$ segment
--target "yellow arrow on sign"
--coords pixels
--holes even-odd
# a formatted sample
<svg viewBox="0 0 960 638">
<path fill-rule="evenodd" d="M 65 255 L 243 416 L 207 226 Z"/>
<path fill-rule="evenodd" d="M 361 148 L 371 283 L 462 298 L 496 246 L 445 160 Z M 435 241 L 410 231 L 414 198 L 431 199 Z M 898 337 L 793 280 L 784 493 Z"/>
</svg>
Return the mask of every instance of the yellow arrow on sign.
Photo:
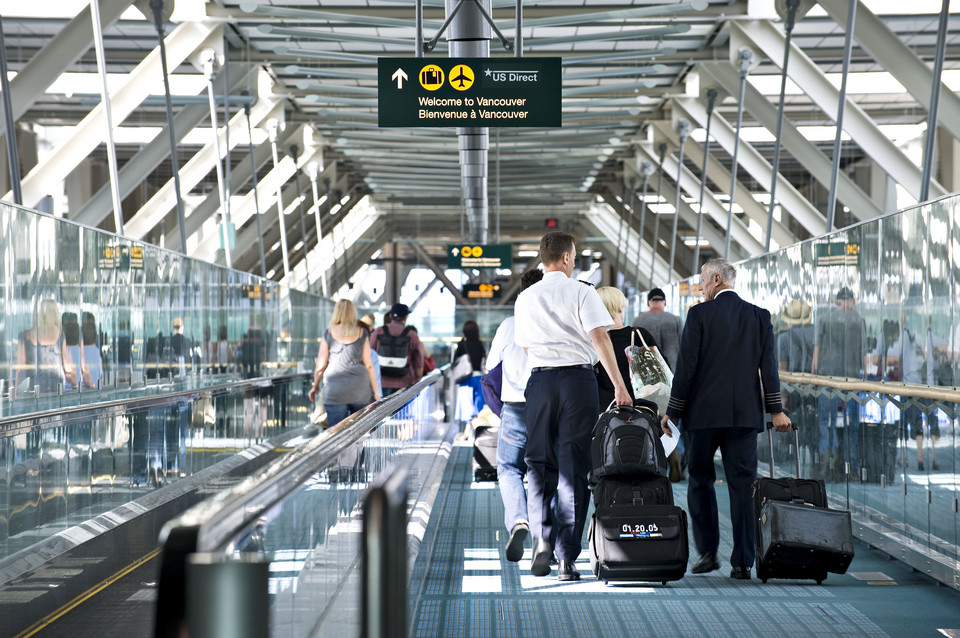
<svg viewBox="0 0 960 638">
<path fill-rule="evenodd" d="M 397 89 L 402 90 L 403 81 L 405 81 L 409 79 L 407 74 L 401 69 L 403 68 L 398 68 L 391 77 L 391 79 L 397 82 Z"/>
</svg>

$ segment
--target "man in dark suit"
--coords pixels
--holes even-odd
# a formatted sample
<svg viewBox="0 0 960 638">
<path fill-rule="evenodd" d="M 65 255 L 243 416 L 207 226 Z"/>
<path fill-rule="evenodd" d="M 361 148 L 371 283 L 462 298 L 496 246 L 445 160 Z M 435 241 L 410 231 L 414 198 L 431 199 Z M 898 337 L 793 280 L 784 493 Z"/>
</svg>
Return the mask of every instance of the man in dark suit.
<svg viewBox="0 0 960 638">
<path fill-rule="evenodd" d="M 714 453 L 720 448 L 729 493 L 734 545 L 731 560 L 733 579 L 748 579 L 755 554 L 755 525 L 752 498 L 752 485 L 757 475 L 757 433 L 763 430 L 763 412 L 769 412 L 776 431 L 788 431 L 792 424 L 782 409 L 777 361 L 770 312 L 743 300 L 733 291 L 737 270 L 725 259 L 712 259 L 701 268 L 701 292 L 705 302 L 690 308 L 683 331 L 670 401 L 663 421 L 678 422 L 688 437 L 688 505 L 695 543 L 700 557 L 692 569 L 692 573 L 706 573 L 721 568 L 717 556 L 720 538 L 715 483 Z"/>
</svg>

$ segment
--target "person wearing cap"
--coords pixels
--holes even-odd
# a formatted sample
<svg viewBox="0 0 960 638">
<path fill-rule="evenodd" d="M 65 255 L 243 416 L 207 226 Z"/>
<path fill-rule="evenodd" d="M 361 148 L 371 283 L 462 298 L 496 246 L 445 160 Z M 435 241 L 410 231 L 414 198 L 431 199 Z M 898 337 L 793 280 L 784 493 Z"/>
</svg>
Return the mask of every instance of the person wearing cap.
<svg viewBox="0 0 960 638">
<path fill-rule="evenodd" d="M 571 278 L 577 256 L 574 236 L 558 231 L 544 235 L 540 243 L 540 256 L 544 266 L 544 278 L 519 294 L 515 306 L 515 343 L 526 351 L 531 371 L 525 390 L 527 435 L 526 459 L 529 495 L 527 505 L 534 550 L 530 571 L 535 576 L 547 576 L 551 571 L 550 560 L 554 549 L 559 562 L 558 581 L 565 582 L 581 579 L 574 562 L 581 552 L 581 541 L 589 503 L 587 478 L 591 433 L 599 411 L 597 384 L 593 366 L 599 359 L 614 384 L 616 403 L 629 406 L 632 400 L 620 374 L 607 330 L 614 324 L 595 289 Z M 555 509 L 550 505 L 556 495 Z"/>
<path fill-rule="evenodd" d="M 816 322 L 814 345 L 811 363 L 811 373 L 819 375 L 861 379 L 867 362 L 865 358 L 865 322 L 855 309 L 855 298 L 850 288 L 843 286 L 836 293 L 834 307 L 829 308 Z M 825 387 L 817 397 L 818 423 L 820 438 L 818 447 L 820 474 L 824 480 L 843 479 L 846 461 L 850 464 L 849 471 L 856 476 L 859 471 L 859 405 L 854 398 L 847 399 L 844 406 L 842 423 L 838 422 L 838 399 Z"/>
<path fill-rule="evenodd" d="M 809 304 L 799 299 L 793 298 L 781 309 L 780 320 L 785 329 L 777 335 L 777 346 L 779 370 L 789 372 L 808 372 L 811 368 L 815 331 L 812 321 L 812 308 Z M 807 391 L 791 390 L 783 394 L 783 405 L 790 415 L 793 422 L 798 426 L 802 445 L 817 449 L 819 440 L 816 412 L 816 398 Z"/>
<path fill-rule="evenodd" d="M 649 310 L 638 315 L 632 322 L 633 327 L 643 329 L 652 335 L 662 356 L 672 371 L 675 371 L 683 327 L 683 320 L 678 316 L 665 311 L 666 300 L 664 291 L 659 288 L 652 288 L 647 295 L 647 305 Z M 683 480 L 686 466 L 686 437 L 682 435 L 675 450 L 669 456 L 669 477 L 674 483 Z"/>
<path fill-rule="evenodd" d="M 661 424 L 678 423 L 688 438 L 688 505 L 695 544 L 700 556 L 691 571 L 695 574 L 707 573 L 721 568 L 717 555 L 720 539 L 716 492 L 715 452 L 720 450 L 730 501 L 730 515 L 733 531 L 733 550 L 730 558 L 731 578 L 747 580 L 757 551 L 752 487 L 757 475 L 757 435 L 764 428 L 764 412 L 769 413 L 776 431 L 789 431 L 792 422 L 782 409 L 775 343 L 770 312 L 743 300 L 734 291 L 737 270 L 728 260 L 711 258 L 701 269 L 701 290 L 704 302 L 690 308 L 684 328 L 669 404 Z"/>
<path fill-rule="evenodd" d="M 676 315 L 665 311 L 666 300 L 664 292 L 661 288 L 652 288 L 647 295 L 647 301 L 648 311 L 640 314 L 633 320 L 632 326 L 645 329 L 653 336 L 662 355 L 672 371 L 675 371 L 681 336 L 683 331 L 683 320 Z"/>
<path fill-rule="evenodd" d="M 384 396 L 390 395 L 400 389 L 411 385 L 419 380 L 423 374 L 423 351 L 417 332 L 413 329 L 406 326 L 406 321 L 410 311 L 409 307 L 401 303 L 395 303 L 390 310 L 390 322 L 383 326 L 377 328 L 370 336 L 370 344 L 372 349 L 381 354 L 381 381 Z M 381 336 L 388 334 L 395 338 L 402 337 L 407 339 L 407 366 L 403 374 L 399 376 L 392 376 L 384 372 L 383 355 L 380 351 Z"/>
</svg>

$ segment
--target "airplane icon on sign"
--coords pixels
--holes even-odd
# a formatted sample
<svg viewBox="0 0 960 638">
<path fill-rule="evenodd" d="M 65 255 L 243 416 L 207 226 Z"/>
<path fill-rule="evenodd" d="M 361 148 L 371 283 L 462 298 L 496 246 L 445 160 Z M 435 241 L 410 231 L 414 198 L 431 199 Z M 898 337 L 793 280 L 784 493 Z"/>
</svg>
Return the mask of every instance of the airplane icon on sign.
<svg viewBox="0 0 960 638">
<path fill-rule="evenodd" d="M 459 65 L 454 69 L 457 71 L 456 75 L 450 78 L 450 85 L 459 90 L 464 90 L 469 88 L 474 83 L 474 77 L 469 74 L 470 69 L 465 65 Z"/>
</svg>

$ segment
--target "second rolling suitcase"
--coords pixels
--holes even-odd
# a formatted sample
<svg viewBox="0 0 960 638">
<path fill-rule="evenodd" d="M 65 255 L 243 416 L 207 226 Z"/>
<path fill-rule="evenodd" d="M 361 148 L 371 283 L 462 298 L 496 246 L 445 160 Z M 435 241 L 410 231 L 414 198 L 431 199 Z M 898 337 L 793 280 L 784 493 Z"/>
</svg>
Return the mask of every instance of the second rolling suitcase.
<svg viewBox="0 0 960 638">
<path fill-rule="evenodd" d="M 757 546 L 756 562 L 757 576 L 764 584 L 769 578 L 812 579 L 820 583 L 827 577 L 827 572 L 844 574 L 854 555 L 850 512 L 828 509 L 824 482 L 799 478 L 800 463 L 798 450 L 796 465 L 798 478 L 775 479 L 771 454 L 770 478 L 758 478 L 754 485 Z M 768 440 L 772 449 L 772 426 L 767 424 Z"/>
</svg>

